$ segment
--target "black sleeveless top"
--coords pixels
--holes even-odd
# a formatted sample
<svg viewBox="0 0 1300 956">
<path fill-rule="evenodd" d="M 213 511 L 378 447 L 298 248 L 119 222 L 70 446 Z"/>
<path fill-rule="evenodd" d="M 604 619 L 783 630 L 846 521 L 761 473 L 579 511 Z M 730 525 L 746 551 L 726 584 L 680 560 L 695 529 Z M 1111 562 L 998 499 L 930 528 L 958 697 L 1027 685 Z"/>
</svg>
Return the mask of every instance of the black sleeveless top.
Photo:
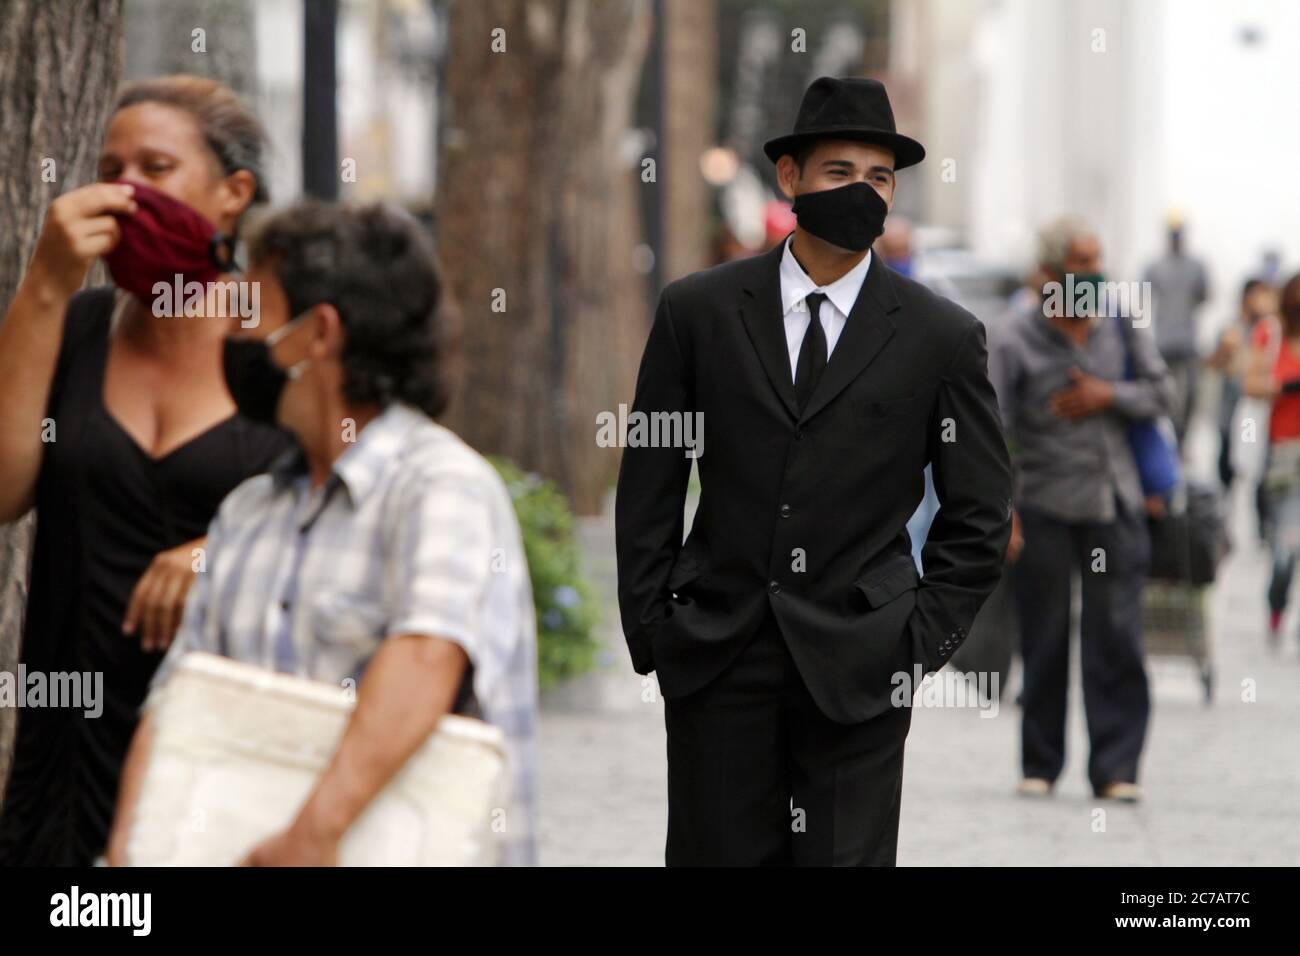
<svg viewBox="0 0 1300 956">
<path fill-rule="evenodd" d="M 43 671 L 49 688 L 56 673 L 103 674 L 98 716 L 87 716 L 88 707 L 25 707 L 18 710 L 14 760 L 0 815 L 0 865 L 88 865 L 103 851 L 112 820 L 121 768 L 151 678 L 163 654 L 142 652 L 139 635 L 125 636 L 120 628 L 132 590 L 156 554 L 204 535 L 222 499 L 241 481 L 263 470 L 293 443 L 286 433 L 233 415 L 160 458 L 150 457 L 108 412 L 102 397 L 115 290 L 110 287 L 79 292 L 70 302 L 47 414 L 54 424 L 53 440 L 45 449 L 36 492 L 37 525 L 21 658 L 27 674 Z"/>
</svg>

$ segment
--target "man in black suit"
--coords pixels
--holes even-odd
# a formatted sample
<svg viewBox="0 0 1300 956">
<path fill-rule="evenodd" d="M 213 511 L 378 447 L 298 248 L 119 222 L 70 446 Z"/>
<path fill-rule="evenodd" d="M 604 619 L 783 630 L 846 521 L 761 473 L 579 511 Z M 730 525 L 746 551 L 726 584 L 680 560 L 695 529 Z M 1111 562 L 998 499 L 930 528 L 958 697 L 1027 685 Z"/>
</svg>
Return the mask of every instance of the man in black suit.
<svg viewBox="0 0 1300 956">
<path fill-rule="evenodd" d="M 911 707 L 896 705 L 899 680 L 939 669 L 962 641 L 979 607 L 997 582 L 1010 531 L 1010 471 L 996 401 L 987 373 L 984 329 L 970 313 L 892 271 L 870 251 L 893 198 L 894 171 L 922 160 L 921 144 L 897 133 L 884 87 L 872 80 L 821 78 L 806 92 L 793 133 L 764 146 L 799 220 L 794 236 L 767 253 L 684 277 L 664 288 L 641 364 L 632 415 L 703 415 L 703 443 L 694 450 L 628 440 L 619 477 L 616 514 L 620 609 L 636 672 L 656 671 L 665 702 L 669 781 L 668 864 L 894 864 L 905 740 Z M 927 462 L 941 503 L 923 552 L 924 578 L 918 576 L 905 526 L 922 497 Z M 682 544 L 683 508 L 692 458 L 697 453 L 702 493 L 690 537 Z"/>
</svg>

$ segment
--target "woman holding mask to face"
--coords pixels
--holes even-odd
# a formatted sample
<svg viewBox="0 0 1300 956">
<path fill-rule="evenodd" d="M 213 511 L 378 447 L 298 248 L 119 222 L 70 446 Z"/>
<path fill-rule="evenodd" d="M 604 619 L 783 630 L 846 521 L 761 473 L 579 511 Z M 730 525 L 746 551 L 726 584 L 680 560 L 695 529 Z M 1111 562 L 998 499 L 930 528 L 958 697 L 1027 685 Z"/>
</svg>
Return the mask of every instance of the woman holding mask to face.
<svg viewBox="0 0 1300 956">
<path fill-rule="evenodd" d="M 188 589 L 203 566 L 203 535 L 223 496 L 291 446 L 287 435 L 238 416 L 222 372 L 222 340 L 240 319 L 213 298 L 186 306 L 155 286 L 230 281 L 232 241 L 245 210 L 266 198 L 260 126 L 229 90 L 212 80 L 177 75 L 132 84 L 122 92 L 108 125 L 99 162 L 100 182 L 70 191 L 53 201 L 24 279 L 0 326 L 0 522 L 13 520 L 35 505 L 37 527 L 21 657 L 28 678 L 41 673 L 49 690 L 43 705 L 20 709 L 13 765 L 0 811 L 0 865 L 89 865 L 102 851 L 112 816 L 121 764 L 153 671 L 178 627 Z M 106 259 L 115 286 L 78 291 L 96 257 Z M 54 686 L 81 688 L 80 700 L 53 699 Z"/>
</svg>

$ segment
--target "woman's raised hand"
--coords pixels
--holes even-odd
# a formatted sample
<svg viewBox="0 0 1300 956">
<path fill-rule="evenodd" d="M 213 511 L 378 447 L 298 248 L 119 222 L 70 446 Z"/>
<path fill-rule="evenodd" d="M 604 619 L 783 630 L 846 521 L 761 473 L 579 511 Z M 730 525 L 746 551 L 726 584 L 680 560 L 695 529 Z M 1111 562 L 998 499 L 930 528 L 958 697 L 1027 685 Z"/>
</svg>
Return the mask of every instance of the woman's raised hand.
<svg viewBox="0 0 1300 956">
<path fill-rule="evenodd" d="M 68 192 L 51 202 L 29 269 L 69 295 L 80 287 L 95 259 L 109 253 L 120 239 L 120 227 L 115 214 L 133 214 L 137 208 L 132 185 L 117 183 L 94 183 Z"/>
</svg>

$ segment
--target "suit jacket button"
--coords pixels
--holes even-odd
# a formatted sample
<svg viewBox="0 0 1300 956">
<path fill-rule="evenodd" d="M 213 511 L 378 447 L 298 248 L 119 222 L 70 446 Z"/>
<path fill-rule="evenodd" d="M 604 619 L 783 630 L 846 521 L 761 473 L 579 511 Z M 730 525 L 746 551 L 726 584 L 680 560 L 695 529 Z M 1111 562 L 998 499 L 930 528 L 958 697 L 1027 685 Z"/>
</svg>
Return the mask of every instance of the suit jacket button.
<svg viewBox="0 0 1300 956">
<path fill-rule="evenodd" d="M 780 516 L 783 518 L 787 518 L 791 516 L 792 511 L 791 507 L 787 504 L 783 504 L 780 508 Z"/>
<path fill-rule="evenodd" d="M 805 432 L 804 434 L 803 430 L 798 430 L 795 434 L 795 439 L 798 441 L 802 441 L 804 437 Z"/>
<path fill-rule="evenodd" d="M 769 589 L 770 593 L 774 594 L 779 594 L 781 590 L 781 586 L 779 582 L 774 580 L 769 583 Z"/>
</svg>

